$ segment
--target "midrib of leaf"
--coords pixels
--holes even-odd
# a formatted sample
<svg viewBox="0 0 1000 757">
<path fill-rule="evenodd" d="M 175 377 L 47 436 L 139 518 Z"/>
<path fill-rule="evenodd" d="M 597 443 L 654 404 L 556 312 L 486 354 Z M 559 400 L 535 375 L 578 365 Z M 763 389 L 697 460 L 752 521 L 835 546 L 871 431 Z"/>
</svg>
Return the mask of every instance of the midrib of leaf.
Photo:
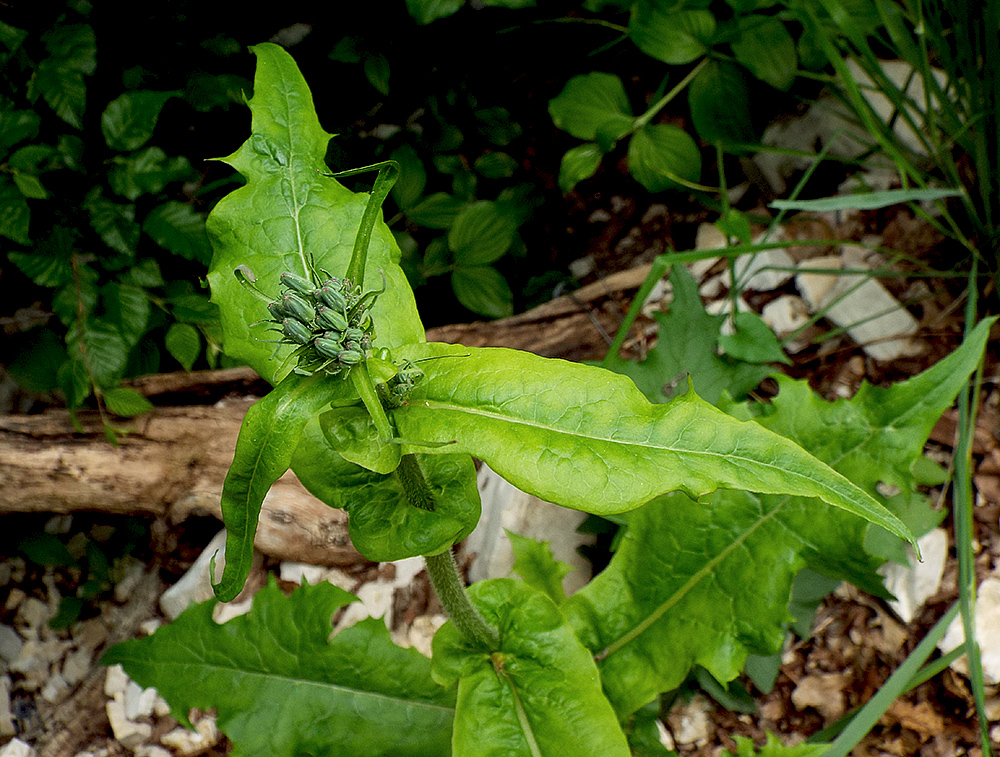
<svg viewBox="0 0 1000 757">
<path fill-rule="evenodd" d="M 529 749 L 531 757 L 543 757 L 542 753 L 534 736 L 532 728 L 518 694 L 517 689 L 512 678 L 505 669 L 497 670 L 498 675 L 510 689 L 513 698 L 515 713 Z"/>
<path fill-rule="evenodd" d="M 760 518 L 716 556 L 710 560 L 682 586 L 629 631 L 610 644 L 602 651 L 594 655 L 595 662 L 602 661 L 639 637 L 662 617 L 670 609 L 678 603 L 704 578 L 709 575 L 714 567 L 725 559 L 755 531 L 766 522 L 776 516 L 785 503 L 784 502 L 769 513 Z"/>
<path fill-rule="evenodd" d="M 298 189 L 293 170 L 293 157 L 296 153 L 293 136 L 290 101 L 288 97 L 290 86 L 283 69 L 281 75 L 283 85 L 282 94 L 285 105 L 285 127 L 289 148 L 289 155 L 285 170 L 291 186 L 293 206 L 291 210 L 295 226 L 297 242 L 297 251 L 305 273 L 310 273 L 310 268 L 305 256 L 300 219 L 300 205 L 298 201 Z"/>
<path fill-rule="evenodd" d="M 315 687 L 321 690 L 331 690 L 355 697 L 382 701 L 446 712 L 454 713 L 454 708 L 417 699 L 409 699 L 361 689 L 355 689 L 328 682 L 324 682 L 259 671 L 249 671 L 235 667 L 229 667 L 211 663 L 179 662 L 156 660 L 156 666 L 162 669 L 171 667 L 184 668 L 195 666 L 205 671 L 217 674 L 232 673 L 243 676 L 251 676 L 273 682 Z"/>
</svg>

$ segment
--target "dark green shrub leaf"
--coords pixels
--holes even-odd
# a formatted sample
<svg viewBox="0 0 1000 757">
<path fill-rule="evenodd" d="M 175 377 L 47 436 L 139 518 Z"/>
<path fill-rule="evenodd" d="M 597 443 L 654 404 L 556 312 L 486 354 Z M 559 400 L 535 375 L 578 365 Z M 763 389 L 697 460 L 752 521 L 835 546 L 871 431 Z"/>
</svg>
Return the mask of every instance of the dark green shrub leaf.
<svg viewBox="0 0 1000 757">
<path fill-rule="evenodd" d="M 18 189 L 26 198 L 35 199 L 46 199 L 48 194 L 37 177 L 33 175 L 19 172 L 15 172 L 13 175 L 14 182 Z"/>
<path fill-rule="evenodd" d="M 577 183 L 593 176 L 600 164 L 604 154 L 594 142 L 588 142 L 570 149 L 562 157 L 558 181 L 560 187 L 564 193 L 570 192 Z"/>
<path fill-rule="evenodd" d="M 150 412 L 155 408 L 142 394 L 133 389 L 124 387 L 103 391 L 103 398 L 105 405 L 113 414 L 125 417 L 133 417 Z"/>
<path fill-rule="evenodd" d="M 105 317 L 114 322 L 130 347 L 135 345 L 145 332 L 149 319 L 151 307 L 148 295 L 139 287 L 114 282 L 102 287 L 101 296 L 105 310 Z"/>
<path fill-rule="evenodd" d="M 8 258 L 27 276 L 40 286 L 55 287 L 62 285 L 71 279 L 73 275 L 72 265 L 69 254 L 63 255 L 56 249 L 48 249 L 40 254 L 13 252 L 8 253 Z"/>
<path fill-rule="evenodd" d="M 269 43 L 253 47 L 258 64 L 251 103 L 253 135 L 226 162 L 246 177 L 248 183 L 223 198 L 208 217 L 207 228 L 215 250 L 208 276 L 214 302 L 219 305 L 226 352 L 232 359 L 244 361 L 270 381 L 293 348 L 284 344 L 272 361 L 273 347 L 258 340 L 265 329 L 252 333 L 248 325 L 267 317 L 266 306 L 238 282 L 234 272 L 238 265 L 248 266 L 257 278 L 257 288 L 269 295 L 277 295 L 280 273 L 289 271 L 306 277 L 311 262 L 335 275 L 344 276 L 351 258 L 355 236 L 370 195 L 351 192 L 334 179 L 319 175 L 328 171 L 324 161 L 330 136 L 320 127 L 309 90 L 292 58 L 281 47 Z M 384 274 L 387 288 L 371 309 L 380 346 L 392 347 L 403 342 L 424 340 L 424 330 L 404 273 L 399 264 L 400 252 L 384 222 L 377 222 L 371 238 L 364 281 L 358 283 L 368 290 L 381 289 Z"/>
<path fill-rule="evenodd" d="M 418 225 L 434 229 L 447 229 L 451 227 L 464 204 L 463 200 L 443 192 L 431 194 L 414 207 L 407 209 L 406 214 L 409 219 Z"/>
<path fill-rule="evenodd" d="M 26 139 L 33 139 L 37 136 L 41 117 L 34 110 L 16 110 L 11 107 L 12 103 L 8 100 L 0 101 L 0 155 L 4 154 L 14 145 Z"/>
<path fill-rule="evenodd" d="M 365 56 L 363 65 L 365 76 L 375 89 L 383 95 L 388 96 L 389 92 L 389 79 L 390 73 L 389 66 L 389 62 L 383 54 L 379 53 L 378 54 Z"/>
<path fill-rule="evenodd" d="M 707 52 L 715 32 L 715 18 L 710 10 L 673 10 L 654 0 L 639 0 L 633 8 L 630 23 L 630 36 L 638 48 L 648 55 L 669 64 L 678 65 L 692 62 Z"/>
<path fill-rule="evenodd" d="M 9 59 L 10 55 L 18 50 L 27 36 L 27 31 L 4 23 L 0 21 L 0 42 L 7 48 L 8 52 L 0 55 L 0 64 L 4 63 Z"/>
<path fill-rule="evenodd" d="M 462 208 L 447 235 L 449 246 L 454 253 L 455 261 L 458 265 L 467 267 L 485 265 L 493 262 L 502 257 L 509 247 L 517 230 L 517 225 L 514 220 L 502 212 L 496 203 L 484 200 L 475 202 Z"/>
<path fill-rule="evenodd" d="M 57 374 L 67 357 L 65 346 L 51 329 L 39 329 L 30 331 L 24 334 L 24 340 L 17 340 L 6 365 L 7 371 L 17 384 L 24 390 L 31 393 L 42 394 L 53 391 L 58 385 Z"/>
<path fill-rule="evenodd" d="M 566 599 L 562 581 L 565 576 L 573 570 L 572 566 L 554 559 L 548 542 L 541 542 L 507 531 L 514 557 L 513 571 L 522 577 L 527 584 L 548 596 L 557 606 L 562 604 Z"/>
<path fill-rule="evenodd" d="M 147 216 L 143 223 L 143 230 L 160 246 L 181 257 L 207 264 L 211 261 L 212 252 L 205 225 L 205 216 L 194 209 L 192 205 L 176 201 L 169 201 L 153 209 Z"/>
<path fill-rule="evenodd" d="M 791 365 L 791 361 L 784 352 L 775 334 L 757 314 L 749 312 L 741 312 L 736 314 L 734 321 L 736 332 L 732 334 L 719 334 L 719 345 L 730 358 L 750 363 L 765 363 L 778 362 Z"/>
<path fill-rule="evenodd" d="M 670 276 L 674 297 L 668 313 L 654 313 L 659 335 L 657 343 L 642 362 L 626 361 L 617 356 L 609 356 L 604 366 L 630 377 L 650 402 L 661 403 L 686 390 L 688 375 L 698 395 L 710 403 L 716 404 L 724 391 L 733 397 L 743 398 L 768 375 L 769 369 L 763 366 L 730 360 L 718 355 L 716 347 L 724 316 L 708 314 L 702 305 L 696 282 L 683 266 L 674 266 Z"/>
<path fill-rule="evenodd" d="M 158 147 L 150 147 L 126 157 L 118 156 L 112 159 L 114 166 L 109 174 L 109 182 L 114 192 L 130 200 L 134 200 L 144 193 L 156 194 L 171 182 L 189 178 L 192 174 L 192 169 L 188 159 L 182 156 L 170 158 Z"/>
<path fill-rule="evenodd" d="M 33 100 L 40 94 L 56 114 L 65 122 L 78 129 L 82 129 L 84 112 L 86 103 L 86 87 L 82 73 L 67 66 L 56 58 L 47 58 L 36 66 L 29 86 L 29 97 Z"/>
<path fill-rule="evenodd" d="M 168 301 L 172 308 L 172 316 L 179 321 L 205 326 L 214 326 L 219 324 L 219 314 L 218 307 L 211 303 L 206 296 L 189 291 L 169 296 Z"/>
<path fill-rule="evenodd" d="M 115 386 L 120 379 L 128 357 L 130 346 L 115 324 L 102 317 L 93 317 L 75 321 L 70 325 L 66 340 L 71 358 L 85 360 L 91 370 L 95 382 L 100 386 Z"/>
<path fill-rule="evenodd" d="M 84 205 L 90 216 L 90 224 L 110 248 L 130 258 L 134 255 L 140 232 L 140 227 L 135 221 L 135 205 L 116 203 L 103 197 L 99 187 L 95 187 L 87 196 Z"/>
<path fill-rule="evenodd" d="M 412 17 L 420 24 L 425 25 L 437 19 L 452 15 L 461 8 L 466 0 L 406 0 L 407 9 Z"/>
<path fill-rule="evenodd" d="M 490 266 L 460 267 L 451 273 L 452 288 L 458 300 L 463 306 L 476 313 L 492 318 L 508 317 L 513 314 L 513 296 L 509 286 L 503 276 L 494 268 Z"/>
<path fill-rule="evenodd" d="M 25 245 L 30 245 L 31 241 L 28 235 L 30 216 L 30 211 L 26 200 L 24 196 L 15 184 L 0 177 L 0 235 L 20 244 Z"/>
<path fill-rule="evenodd" d="M 102 131 L 108 146 L 112 149 L 120 151 L 136 150 L 144 145 L 152 135 L 162 108 L 169 99 L 178 94 L 173 92 L 135 91 L 124 93 L 110 103 L 102 114 L 101 123 Z"/>
<path fill-rule="evenodd" d="M 49 169 L 48 162 L 58 154 L 55 148 L 49 145 L 31 144 L 17 150 L 7 162 L 10 167 L 22 172 L 37 173 Z"/>
<path fill-rule="evenodd" d="M 394 646 L 382 619 L 367 619 L 331 638 L 333 614 L 355 598 L 329 583 L 302 586 L 286 598 L 273 582 L 256 594 L 250 613 L 220 625 L 211 618 L 215 601 L 192 606 L 176 620 L 149 637 L 126 642 L 110 649 L 101 660 L 105 664 L 121 664 L 129 675 L 144 687 L 154 686 L 169 703 L 176 718 L 187 725 L 190 708 L 217 709 L 219 726 L 243 754 L 294 757 L 301 754 L 349 754 L 355 757 L 436 757 L 449 754 L 454 695 L 430 681 L 430 662 L 415 650 Z"/>
<path fill-rule="evenodd" d="M 509 178 L 514 175 L 518 167 L 517 161 L 505 152 L 488 152 L 480 156 L 474 163 L 475 170 L 485 178 L 492 179 Z"/>
<path fill-rule="evenodd" d="M 423 194 L 427 179 L 427 174 L 423 164 L 413 147 L 409 145 L 404 145 L 392 151 L 389 157 L 400 165 L 400 173 L 396 183 L 392 187 L 391 193 L 398 206 L 405 210 L 413 207 Z"/>
<path fill-rule="evenodd" d="M 176 359 L 186 371 L 190 371 L 201 350 L 201 341 L 197 329 L 187 323 L 175 323 L 170 326 L 165 337 L 165 346 L 170 355 Z"/>
<path fill-rule="evenodd" d="M 777 17 L 751 15 L 740 18 L 739 24 L 741 36 L 731 44 L 737 61 L 746 67 L 759 79 L 782 91 L 789 89 L 795 79 L 797 66 L 797 56 L 794 41 L 783 23 Z"/>
<path fill-rule="evenodd" d="M 99 277 L 93 267 L 84 262 L 77 262 L 71 279 L 57 291 L 53 298 L 52 309 L 64 325 L 69 326 L 82 314 L 87 315 L 96 307 L 98 296 L 97 282 Z"/>
<path fill-rule="evenodd" d="M 432 671 L 434 679 L 447 686 L 459 683 L 452 744 L 453 753 L 467 757 L 486 757 L 490 755 L 533 755 L 539 757 L 629 757 L 630 752 L 617 720 L 604 696 L 591 654 L 581 645 L 557 607 L 546 595 L 514 579 L 494 579 L 472 585 L 468 594 L 486 619 L 500 630 L 501 649 L 491 655 L 468 643 L 449 621 L 434 636 Z"/>
<path fill-rule="evenodd" d="M 203 73 L 192 76 L 189 80 L 183 97 L 190 104 L 199 111 L 208 111 L 215 107 L 227 107 L 232 104 L 244 102 L 244 94 L 252 91 L 252 83 L 244 77 L 231 74 L 212 75 Z"/>
<path fill-rule="evenodd" d="M 503 107 L 495 106 L 495 107 L 479 109 L 474 113 L 478 124 L 478 131 L 493 144 L 499 146 L 507 146 L 523 132 L 520 125 L 512 119 L 510 112 Z"/>
<path fill-rule="evenodd" d="M 697 183 L 701 174 L 701 154 L 692 137 L 677 126 L 657 124 L 645 126 L 634 134 L 629 144 L 628 155 L 630 173 L 652 193 L 682 186 L 678 180 Z"/>
<path fill-rule="evenodd" d="M 595 140 L 599 128 L 609 123 L 614 124 L 615 130 L 624 135 L 631 131 L 633 122 L 631 108 L 621 81 L 616 75 L 600 72 L 594 72 L 576 76 L 569 80 L 560 93 L 549 102 L 548 110 L 555 126 L 580 139 Z"/>
<path fill-rule="evenodd" d="M 688 97 L 695 129 L 702 139 L 712 144 L 737 145 L 754 142 L 755 136 L 750 117 L 750 100 L 743 74 L 738 66 L 724 62 L 711 61 L 699 73 L 689 86 Z"/>
<path fill-rule="evenodd" d="M 428 277 L 445 273 L 451 269 L 452 265 L 452 254 L 447 242 L 447 238 L 443 236 L 434 239 L 428 244 L 425 250 L 423 263 L 424 267 L 424 275 Z"/>
<path fill-rule="evenodd" d="M 58 59 L 61 65 L 86 75 L 93 74 L 96 69 L 96 39 L 93 29 L 87 24 L 75 24 L 73 25 L 59 25 L 43 35 L 47 50 L 53 59 Z"/>
<path fill-rule="evenodd" d="M 535 0 L 483 0 L 483 5 L 490 7 L 503 7 L 513 9 L 519 9 L 537 6 Z"/>
</svg>

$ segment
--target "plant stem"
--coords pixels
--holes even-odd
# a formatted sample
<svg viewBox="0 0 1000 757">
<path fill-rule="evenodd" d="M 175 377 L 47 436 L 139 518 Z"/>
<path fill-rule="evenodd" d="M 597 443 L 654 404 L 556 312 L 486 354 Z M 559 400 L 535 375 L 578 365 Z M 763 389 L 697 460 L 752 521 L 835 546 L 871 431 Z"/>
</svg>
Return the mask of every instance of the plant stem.
<svg viewBox="0 0 1000 757">
<path fill-rule="evenodd" d="M 477 609 L 472 605 L 450 549 L 439 554 L 423 557 L 433 586 L 448 616 L 467 640 L 492 652 L 500 650 L 500 639 L 498 630 L 489 624 Z M 414 456 L 408 453 L 402 456 L 397 472 L 408 502 L 413 506 L 430 511 L 435 510 L 435 498 Z"/>
<path fill-rule="evenodd" d="M 681 92 L 697 75 L 701 70 L 707 64 L 709 59 L 706 57 L 693 68 L 675 87 L 644 113 L 635 119 L 633 131 L 636 131 L 649 123 L 656 114 Z"/>
</svg>

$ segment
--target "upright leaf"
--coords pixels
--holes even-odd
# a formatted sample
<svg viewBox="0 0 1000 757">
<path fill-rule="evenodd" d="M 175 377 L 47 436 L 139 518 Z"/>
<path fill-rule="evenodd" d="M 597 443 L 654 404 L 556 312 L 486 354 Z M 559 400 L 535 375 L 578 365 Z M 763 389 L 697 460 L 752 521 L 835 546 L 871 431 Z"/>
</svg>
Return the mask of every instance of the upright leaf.
<svg viewBox="0 0 1000 757">
<path fill-rule="evenodd" d="M 778 18 L 766 16 L 750 15 L 739 18 L 740 37 L 731 44 L 737 60 L 751 71 L 755 77 L 780 90 L 788 90 L 796 77 L 797 57 L 794 41 L 785 26 Z"/>
<path fill-rule="evenodd" d="M 630 36 L 638 48 L 648 55 L 669 64 L 677 65 L 689 63 L 706 53 L 715 31 L 715 18 L 710 10 L 675 10 L 679 5 L 670 6 L 653 0 L 640 0 L 633 7 L 630 23 Z"/>
<path fill-rule="evenodd" d="M 803 566 L 866 586 L 880 586 L 876 569 L 884 558 L 866 553 L 866 523 L 807 498 L 722 491 L 698 502 L 680 493 L 658 498 L 630 515 L 627 530 L 608 568 L 562 606 L 584 644 L 596 654 L 606 692 L 620 714 L 633 712 L 660 693 L 678 686 L 694 665 L 704 666 L 718 681 L 728 681 L 740 674 L 748 653 L 773 654 L 782 644 L 793 577 Z M 887 389 L 864 388 L 854 399 L 828 403 L 812 395 L 806 383 L 782 379 L 782 390 L 762 422 L 804 444 L 821 459 L 877 497 L 876 482 L 885 481 L 915 494 L 916 484 L 911 471 L 932 426 L 977 365 L 990 325 L 982 323 L 962 348 L 920 376 Z M 649 566 L 655 554 L 656 570 Z"/>
<path fill-rule="evenodd" d="M 0 178 L 0 235 L 20 244 L 29 245 L 31 241 L 28 235 L 30 219 L 30 210 L 24 196 L 19 190 L 14 183 Z"/>
<path fill-rule="evenodd" d="M 436 757 L 449 754 L 454 695 L 430 681 L 430 661 L 412 649 L 402 649 L 392 644 L 382 619 L 368 619 L 330 638 L 332 614 L 355 598 L 329 583 L 301 587 L 287 598 L 273 582 L 256 595 L 250 613 L 220 625 L 211 618 L 215 601 L 191 606 L 180 618 L 146 638 L 128 641 L 111 648 L 102 659 L 103 664 L 121 664 L 132 678 L 145 687 L 156 687 L 180 722 L 187 724 L 190 708 L 216 708 L 219 726 L 234 743 L 234 755 L 293 757 L 302 754 L 349 754 L 356 757 Z"/>
<path fill-rule="evenodd" d="M 415 389 L 408 404 L 393 412 L 399 433 L 405 439 L 448 444 L 447 452 L 466 452 L 481 459 L 515 486 L 555 503 L 596 514 L 613 514 L 633 509 L 667 491 L 684 490 L 695 496 L 725 487 L 817 497 L 881 525 L 904 539 L 912 539 L 901 522 L 864 492 L 787 440 L 752 423 L 739 422 L 707 404 L 690 391 L 667 405 L 650 405 L 631 381 L 601 369 L 504 349 L 479 349 L 432 343 L 399 348 L 401 358 L 442 357 L 426 363 L 425 378 Z"/>
<path fill-rule="evenodd" d="M 92 28 L 87 25 L 60 25 L 45 35 L 47 51 L 51 54 L 35 67 L 29 86 L 29 97 L 33 102 L 40 94 L 59 117 L 77 129 L 82 129 L 86 98 L 86 87 L 83 77 L 92 74 L 96 67 L 96 39 Z"/>
<path fill-rule="evenodd" d="M 611 123 L 620 136 L 631 131 L 633 121 L 631 107 L 620 78 L 612 74 L 597 72 L 572 77 L 558 95 L 549 102 L 548 110 L 554 124 L 579 139 L 594 140 L 600 128 Z"/>
<path fill-rule="evenodd" d="M 240 265 L 248 266 L 257 279 L 257 286 L 269 296 L 277 298 L 279 275 L 286 270 L 307 277 L 311 262 L 335 275 L 344 276 L 368 195 L 351 193 L 333 179 L 321 176 L 329 135 L 319 126 L 310 92 L 293 60 L 282 48 L 270 43 L 253 47 L 258 63 L 252 101 L 252 137 L 225 161 L 246 177 L 247 184 L 221 200 L 208 218 L 208 231 L 216 251 L 208 274 L 213 301 L 220 306 L 226 351 L 232 357 L 246 362 L 265 378 L 274 382 L 280 362 L 292 349 L 283 345 L 278 351 L 279 360 L 271 361 L 272 346 L 259 342 L 260 333 L 251 334 L 248 325 L 267 317 L 266 307 L 239 283 L 233 272 Z M 374 304 L 373 315 L 378 344 L 390 347 L 406 342 L 421 341 L 425 337 L 411 292 L 399 263 L 400 252 L 384 223 L 377 223 L 369 250 L 365 289 L 381 289 L 383 271 L 389 288 Z"/>
<path fill-rule="evenodd" d="M 513 314 L 513 295 L 506 280 L 494 267 L 486 265 L 478 265 L 457 268 L 452 272 L 451 279 L 453 290 L 460 303 L 473 312 L 492 318 L 508 317 Z"/>
<path fill-rule="evenodd" d="M 500 630 L 501 650 L 490 654 L 468 643 L 449 622 L 434 635 L 433 677 L 444 685 L 459 682 L 452 748 L 457 757 L 499 757 L 503 755 L 530 755 L 534 757 L 628 757 L 630 751 L 616 718 L 601 690 L 595 664 L 553 602 L 544 594 L 513 579 L 496 579 L 475 584 L 470 590 L 470 597 L 488 621 Z"/>
<path fill-rule="evenodd" d="M 750 116 L 750 98 L 742 70 L 734 64 L 724 62 L 710 61 L 693 80 L 688 90 L 688 100 L 695 129 L 702 139 L 712 144 L 735 145 L 754 142 L 755 135 Z"/>
<path fill-rule="evenodd" d="M 489 201 L 478 201 L 464 207 L 458 215 L 448 234 L 449 245 L 455 256 L 456 263 L 465 266 L 477 266 L 492 263 L 503 256 L 513 241 L 517 228 L 516 222 L 509 216 L 503 213 L 497 203 Z"/>
<path fill-rule="evenodd" d="M 143 91 L 125 92 L 110 103 L 102 114 L 101 127 L 108 146 L 112 149 L 120 151 L 136 150 L 141 147 L 151 138 L 161 111 L 166 102 L 177 94 L 173 92 Z"/>
</svg>

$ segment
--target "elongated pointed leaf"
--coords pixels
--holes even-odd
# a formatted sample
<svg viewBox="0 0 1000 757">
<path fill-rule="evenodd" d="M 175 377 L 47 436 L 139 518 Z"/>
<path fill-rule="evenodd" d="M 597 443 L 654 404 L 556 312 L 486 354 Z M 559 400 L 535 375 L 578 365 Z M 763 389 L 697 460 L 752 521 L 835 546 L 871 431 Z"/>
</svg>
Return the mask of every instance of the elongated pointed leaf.
<svg viewBox="0 0 1000 757">
<path fill-rule="evenodd" d="M 227 530 L 225 571 L 220 582 L 215 588 L 216 596 L 225 601 L 233 599 L 241 590 L 249 572 L 255 535 L 262 502 L 271 485 L 288 470 L 302 430 L 310 419 L 332 401 L 350 398 L 352 389 L 349 382 L 320 375 L 305 378 L 293 374 L 280 383 L 274 390 L 248 410 L 240 430 L 233 461 L 224 484 L 221 504 L 223 517 Z"/>
<path fill-rule="evenodd" d="M 286 598 L 273 582 L 256 595 L 251 613 L 218 626 L 211 617 L 215 601 L 196 605 L 150 637 L 126 642 L 108 650 L 101 662 L 122 665 L 130 676 L 145 687 L 155 686 L 181 722 L 186 723 L 190 708 L 217 709 L 219 726 L 234 743 L 233 755 L 291 757 L 303 754 L 342 754 L 357 757 L 436 757 L 449 754 L 454 695 L 430 681 L 430 662 L 414 650 L 394 646 L 382 620 L 368 619 L 330 638 L 332 613 L 355 599 L 351 595 L 327 583 L 302 587 Z"/>
<path fill-rule="evenodd" d="M 452 748 L 456 757 L 499 757 L 503 755 L 529 755 L 533 757 L 627 757 L 631 754 L 616 717 L 601 692 L 595 664 L 553 602 L 544 594 L 514 579 L 498 579 L 475 584 L 469 594 L 488 622 L 495 624 L 501 633 L 501 650 L 491 655 L 468 644 L 450 622 L 434 635 L 433 677 L 446 686 L 458 680 L 458 695 Z"/>
<path fill-rule="evenodd" d="M 585 645 L 597 655 L 606 692 L 621 716 L 636 710 L 661 692 L 677 687 L 695 664 L 705 667 L 718 681 L 728 681 L 740 674 L 748 652 L 768 654 L 781 648 L 792 580 L 802 566 L 865 585 L 877 585 L 877 568 L 884 558 L 866 552 L 866 523 L 808 498 L 721 491 L 698 502 L 680 493 L 661 497 L 631 514 L 626 532 L 608 568 L 561 606 Z M 911 470 L 933 425 L 977 365 L 990 325 L 982 323 L 962 348 L 921 375 L 885 390 L 865 386 L 854 399 L 828 403 L 813 395 L 805 382 L 781 379 L 781 392 L 761 422 L 807 445 L 817 456 L 874 495 L 881 480 L 916 496 L 916 483 Z M 900 503 L 901 497 L 885 501 L 890 507 Z"/>
<path fill-rule="evenodd" d="M 239 283 L 233 272 L 238 265 L 247 265 L 256 277 L 258 287 L 269 296 L 277 296 L 279 275 L 286 270 L 307 277 L 311 260 L 335 276 L 344 276 L 368 196 L 352 193 L 335 180 L 319 175 L 328 170 L 324 162 L 329 134 L 320 127 L 309 89 L 291 57 L 274 43 L 254 46 L 258 62 L 253 97 L 249 104 L 253 115 L 251 136 L 235 154 L 223 159 L 247 178 L 247 184 L 221 200 L 208 218 L 207 227 L 215 252 L 208 276 L 214 301 L 220 308 L 226 352 L 232 357 L 245 361 L 273 384 L 281 361 L 292 349 L 284 345 L 272 362 L 272 346 L 258 340 L 267 332 L 262 325 L 252 332 L 248 325 L 268 317 L 265 305 Z M 366 289 L 381 289 L 383 271 L 389 287 L 372 308 L 378 344 L 391 347 L 404 342 L 423 341 L 424 334 L 411 291 L 399 264 L 400 252 L 384 223 L 378 222 L 372 235 L 364 284 Z"/>
<path fill-rule="evenodd" d="M 381 475 L 349 462 L 336 452 L 323 432 L 317 419 L 313 419 L 304 428 L 291 465 L 303 484 L 317 497 L 332 507 L 346 509 L 349 514 L 349 531 L 352 544 L 370 560 L 382 562 L 440 553 L 468 536 L 478 523 L 481 510 L 474 465 L 470 457 L 462 454 L 414 455 L 415 462 L 436 498 L 436 509 L 432 511 L 413 506 L 406 498 L 402 478 L 407 472 L 405 462 L 389 475 Z"/>
<path fill-rule="evenodd" d="M 432 356 L 450 357 L 424 362 L 426 378 L 411 395 L 410 403 L 393 413 L 402 438 L 441 443 L 454 441 L 448 452 L 464 451 L 483 460 L 512 484 L 551 502 L 600 515 L 629 511 L 664 493 L 681 489 L 695 496 L 725 487 L 817 497 L 883 526 L 905 539 L 913 539 L 903 524 L 868 495 L 791 442 L 752 423 L 739 422 L 702 401 L 691 391 L 666 405 L 650 405 L 631 381 L 601 369 L 504 349 L 479 349 L 438 344 L 426 344 L 401 347 L 399 355 L 411 359 Z"/>
</svg>

